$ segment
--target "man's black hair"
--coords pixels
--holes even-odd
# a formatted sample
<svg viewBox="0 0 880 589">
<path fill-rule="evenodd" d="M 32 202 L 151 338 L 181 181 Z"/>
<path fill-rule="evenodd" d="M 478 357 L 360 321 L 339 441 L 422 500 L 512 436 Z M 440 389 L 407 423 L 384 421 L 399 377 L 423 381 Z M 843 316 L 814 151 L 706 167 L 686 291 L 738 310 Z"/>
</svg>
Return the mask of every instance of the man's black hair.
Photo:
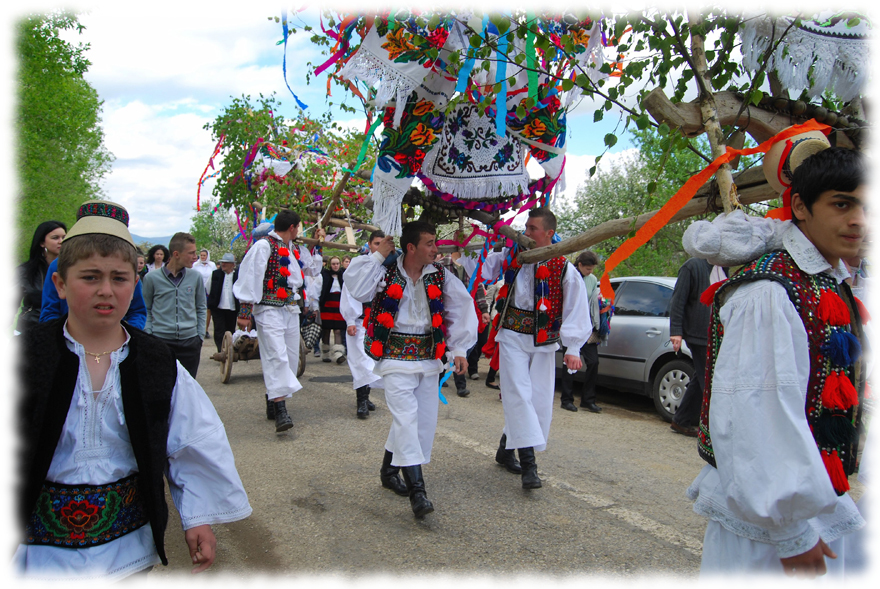
<svg viewBox="0 0 880 589">
<path fill-rule="evenodd" d="M 412 244 L 417 247 L 422 234 L 436 235 L 436 227 L 432 224 L 426 221 L 415 220 L 405 224 L 402 229 L 402 234 L 400 240 L 400 247 L 404 254 L 407 253 L 407 244 Z"/>
<path fill-rule="evenodd" d="M 859 151 L 840 147 L 830 147 L 814 154 L 804 160 L 794 171 L 791 186 L 791 195 L 798 194 L 809 212 L 812 213 L 812 206 L 819 198 L 822 193 L 831 190 L 843 192 L 851 192 L 867 182 L 867 174 L 863 157 Z M 792 215 L 793 221 L 797 222 L 796 216 Z"/>
<path fill-rule="evenodd" d="M 555 231 L 557 227 L 557 220 L 555 215 L 549 208 L 543 207 L 537 207 L 530 210 L 528 214 L 528 218 L 536 218 L 541 219 L 542 225 L 545 231 L 551 230 Z"/>
<path fill-rule="evenodd" d="M 379 238 L 385 238 L 386 234 L 381 230 L 377 230 L 372 232 L 369 236 L 368 243 L 371 243 L 374 239 Z"/>
<path fill-rule="evenodd" d="M 286 231 L 292 227 L 297 227 L 301 220 L 299 215 L 295 212 L 289 209 L 281 209 L 277 215 L 274 222 L 274 227 L 276 232 L 281 231 Z"/>
</svg>

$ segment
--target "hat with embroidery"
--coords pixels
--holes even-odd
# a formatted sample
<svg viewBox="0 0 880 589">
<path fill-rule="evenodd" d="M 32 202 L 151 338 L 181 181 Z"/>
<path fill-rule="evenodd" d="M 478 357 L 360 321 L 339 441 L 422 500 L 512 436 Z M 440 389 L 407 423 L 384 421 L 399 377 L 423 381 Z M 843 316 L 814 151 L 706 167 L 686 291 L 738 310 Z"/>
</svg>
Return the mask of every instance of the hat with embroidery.
<svg viewBox="0 0 880 589">
<path fill-rule="evenodd" d="M 128 228 L 129 218 L 127 210 L 122 206 L 114 202 L 101 200 L 90 200 L 82 204 L 77 211 L 77 221 L 66 235 L 65 240 L 79 235 L 98 234 L 112 235 L 125 241 L 136 247 Z"/>
</svg>

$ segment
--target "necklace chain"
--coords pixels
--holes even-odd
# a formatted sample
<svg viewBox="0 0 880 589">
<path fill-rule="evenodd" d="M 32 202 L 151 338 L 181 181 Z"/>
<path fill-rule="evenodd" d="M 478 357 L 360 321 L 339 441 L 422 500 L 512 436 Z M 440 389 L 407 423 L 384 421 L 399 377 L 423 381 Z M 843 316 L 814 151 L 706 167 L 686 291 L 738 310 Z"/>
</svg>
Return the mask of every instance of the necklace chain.
<svg viewBox="0 0 880 589">
<path fill-rule="evenodd" d="M 96 363 L 96 364 L 100 364 L 100 359 L 103 355 L 104 356 L 113 352 L 113 350 L 108 351 L 100 353 L 88 352 L 90 351 L 84 350 L 84 352 L 88 355 L 95 357 Z"/>
</svg>

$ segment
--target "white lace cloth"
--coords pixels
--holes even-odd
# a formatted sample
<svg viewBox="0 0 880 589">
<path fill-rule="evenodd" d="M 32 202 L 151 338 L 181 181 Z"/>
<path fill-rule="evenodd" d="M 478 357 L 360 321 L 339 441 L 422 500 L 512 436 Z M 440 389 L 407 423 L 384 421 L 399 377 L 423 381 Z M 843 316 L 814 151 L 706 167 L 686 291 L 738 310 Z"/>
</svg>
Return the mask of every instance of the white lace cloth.
<svg viewBox="0 0 880 589">
<path fill-rule="evenodd" d="M 715 363 L 709 421 L 718 469 L 706 465 L 688 490 L 688 496 L 695 500 L 694 511 L 715 521 L 734 534 L 753 541 L 774 544 L 780 559 L 800 554 L 813 547 L 820 537 L 828 543 L 866 524 L 849 495 L 836 496 L 806 419 L 804 408 L 809 374 L 809 353 L 805 328 L 783 286 L 773 281 L 760 281 L 739 286 L 728 296 L 719 312 L 725 335 Z M 799 230 L 791 224 L 783 236 L 783 244 L 801 269 L 812 274 L 829 271 L 840 282 L 848 275 L 843 264 L 833 269 Z"/>
</svg>

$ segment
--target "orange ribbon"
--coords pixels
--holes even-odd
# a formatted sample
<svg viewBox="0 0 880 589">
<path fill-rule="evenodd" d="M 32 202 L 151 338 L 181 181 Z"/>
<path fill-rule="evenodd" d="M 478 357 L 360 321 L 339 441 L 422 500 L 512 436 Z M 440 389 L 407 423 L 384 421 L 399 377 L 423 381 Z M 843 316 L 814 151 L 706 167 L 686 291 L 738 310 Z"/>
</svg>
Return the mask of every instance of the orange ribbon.
<svg viewBox="0 0 880 589">
<path fill-rule="evenodd" d="M 667 203 L 638 230 L 634 236 L 626 241 L 609 256 L 605 264 L 605 269 L 600 281 L 600 292 L 607 300 L 614 300 L 614 291 L 609 280 L 609 274 L 640 247 L 646 243 L 663 227 L 670 222 L 672 218 L 716 172 L 724 164 L 739 156 L 767 152 L 776 143 L 808 131 L 820 131 L 827 135 L 832 131 L 830 127 L 812 119 L 805 123 L 788 128 L 754 148 L 737 149 L 727 146 L 726 153 L 720 156 L 700 172 L 690 178 Z"/>
</svg>

